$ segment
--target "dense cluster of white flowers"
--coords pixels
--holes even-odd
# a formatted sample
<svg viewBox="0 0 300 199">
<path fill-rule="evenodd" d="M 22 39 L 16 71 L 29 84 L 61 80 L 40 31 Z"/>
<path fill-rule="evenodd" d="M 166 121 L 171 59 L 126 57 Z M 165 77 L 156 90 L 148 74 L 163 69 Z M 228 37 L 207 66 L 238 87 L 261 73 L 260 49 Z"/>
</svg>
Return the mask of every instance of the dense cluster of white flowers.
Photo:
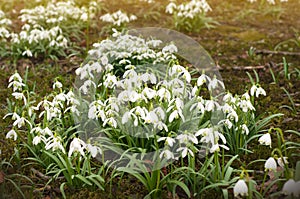
<svg viewBox="0 0 300 199">
<path fill-rule="evenodd" d="M 68 41 L 64 36 L 61 29 L 57 26 L 50 29 L 46 30 L 42 27 L 37 25 L 35 29 L 30 29 L 30 27 L 25 25 L 24 25 L 22 30 L 19 34 L 13 33 L 11 33 L 11 40 L 12 44 L 16 44 L 16 45 L 20 44 L 25 47 L 24 51 L 22 53 L 23 56 L 32 57 L 33 55 L 32 51 L 36 51 L 34 50 L 39 47 L 44 46 L 44 48 L 48 48 L 57 49 L 61 48 L 63 49 L 67 48 Z"/>
<path fill-rule="evenodd" d="M 119 10 L 115 12 L 110 14 L 111 13 L 108 13 L 100 17 L 100 18 L 102 21 L 110 23 L 114 25 L 115 26 L 120 26 L 135 20 L 138 18 L 134 15 L 131 15 L 129 16 L 125 13 L 120 10 Z"/>
<path fill-rule="evenodd" d="M 66 154 L 67 148 L 69 157 L 75 152 L 79 152 L 83 157 L 85 154 L 84 150 L 92 155 L 92 157 L 96 157 L 97 154 L 101 153 L 101 149 L 88 143 L 87 144 L 78 138 L 73 138 L 68 148 L 65 147 L 70 138 L 63 136 L 65 130 L 61 131 L 57 121 L 62 119 L 67 114 L 79 114 L 77 107 L 79 105 L 79 101 L 75 98 L 75 94 L 71 91 L 66 92 L 62 90 L 63 85 L 57 80 L 53 85 L 53 89 L 60 92 L 55 92 L 47 96 L 35 106 L 32 105 L 32 102 L 28 103 L 31 100 L 30 97 L 24 95 L 26 85 L 23 81 L 20 75 L 17 72 L 9 78 L 9 83 L 8 88 L 12 87 L 13 92 L 12 95 L 17 101 L 21 101 L 24 107 L 26 107 L 26 111 L 19 113 L 15 112 L 9 113 L 4 116 L 4 119 L 10 116 L 13 121 L 13 128 L 6 134 L 6 138 L 12 138 L 15 142 L 18 138 L 17 132 L 26 126 L 30 132 L 31 136 L 33 137 L 32 142 L 33 146 L 39 145 L 43 145 L 46 150 L 59 151 Z M 38 122 L 32 120 L 37 113 L 39 117 L 35 119 L 41 122 Z M 54 121 L 55 125 L 51 125 Z"/>
<path fill-rule="evenodd" d="M 267 0 L 268 3 L 274 5 L 275 5 L 275 0 Z M 251 3 L 253 3 L 257 1 L 258 0 L 246 0 L 249 1 Z M 280 2 L 288 2 L 288 0 L 280 0 Z"/>
<path fill-rule="evenodd" d="M 224 96 L 223 101 L 224 105 L 213 99 L 206 99 L 198 95 L 205 83 L 209 89 L 215 89 L 219 87 L 224 87 L 223 83 L 214 77 L 210 77 L 204 74 L 199 77 L 192 87 L 191 75 L 188 69 L 178 64 L 176 56 L 172 53 L 177 53 L 177 47 L 172 44 L 163 47 L 161 51 L 152 49 L 162 43 L 158 40 L 146 40 L 135 36 L 114 32 L 115 39 L 107 39 L 99 43 L 94 44 L 94 49 L 90 50 L 89 53 L 93 60 L 84 65 L 76 70 L 76 74 L 84 81 L 79 89 L 86 95 L 90 88 L 95 89 L 100 87 L 104 89 L 108 89 L 110 94 L 117 89 L 116 95 L 107 96 L 99 95 L 97 99 L 89 104 L 88 118 L 93 119 L 100 119 L 102 126 L 109 128 L 121 129 L 128 124 L 131 127 L 146 125 L 150 126 L 148 136 L 153 132 L 161 132 L 158 136 L 158 142 L 165 141 L 166 150 L 160 155 L 169 158 L 177 158 L 169 149 L 177 145 L 176 152 L 180 152 L 183 158 L 189 153 L 194 156 L 194 151 L 189 147 L 202 143 L 209 144 L 211 153 L 220 150 L 220 147 L 227 149 L 226 140 L 220 127 L 224 124 L 227 128 L 241 131 L 245 136 L 249 134 L 249 130 L 241 114 L 251 112 L 255 110 L 251 102 L 248 92 L 241 96 L 233 96 L 229 93 Z M 217 110 L 225 112 L 225 119 L 220 120 L 219 127 L 206 125 L 206 128 L 197 129 L 192 131 L 177 131 L 176 134 L 168 134 L 175 130 L 171 128 L 179 121 L 185 123 L 189 122 L 189 118 L 203 114 L 210 113 Z M 162 63 L 168 65 L 164 71 L 160 71 L 167 75 L 162 78 L 155 72 L 156 66 Z M 251 90 L 251 96 L 258 96 L 265 93 L 261 87 L 255 85 Z M 125 72 L 120 77 L 113 72 L 121 69 Z M 95 77 L 101 74 L 103 79 L 99 82 Z M 152 64 L 143 71 L 143 67 L 147 66 L 147 62 Z"/>
<path fill-rule="evenodd" d="M 12 23 L 13 22 L 9 19 L 5 17 L 7 16 L 5 14 L 1 9 L 0 12 L 0 41 L 3 40 L 4 40 L 10 37 L 10 33 L 8 29 L 7 29 Z"/>
<path fill-rule="evenodd" d="M 37 6 L 32 9 L 22 9 L 19 17 L 24 24 L 19 33 L 9 32 L 6 27 L 11 24 L 10 20 L 5 18 L 4 12 L 0 11 L 0 38 L 10 42 L 16 54 L 21 54 L 18 56 L 25 56 L 29 57 L 36 56 L 40 54 L 50 53 L 64 55 L 63 51 L 69 46 L 72 35 L 77 33 L 87 26 L 88 20 L 94 17 L 97 7 L 97 3 L 93 1 L 90 2 L 88 8 L 84 7 L 78 7 L 72 0 L 65 2 L 49 3 L 45 6 Z"/>
<path fill-rule="evenodd" d="M 37 6 L 32 9 L 23 9 L 19 12 L 21 13 L 20 18 L 22 22 L 32 25 L 44 25 L 50 27 L 56 26 L 63 23 L 80 23 L 81 21 L 86 22 L 89 18 L 93 18 L 97 6 L 97 2 L 91 1 L 88 8 L 84 7 L 79 7 L 75 5 L 74 1 L 67 1 L 65 2 L 50 3 L 45 6 Z"/>
<path fill-rule="evenodd" d="M 167 5 L 166 9 L 166 13 L 172 14 L 174 13 L 179 17 L 191 18 L 192 19 L 198 15 L 202 13 L 205 13 L 212 10 L 208 3 L 207 4 L 206 0 L 192 0 L 188 2 L 178 5 L 177 5 L 173 2 L 171 2 Z"/>
</svg>

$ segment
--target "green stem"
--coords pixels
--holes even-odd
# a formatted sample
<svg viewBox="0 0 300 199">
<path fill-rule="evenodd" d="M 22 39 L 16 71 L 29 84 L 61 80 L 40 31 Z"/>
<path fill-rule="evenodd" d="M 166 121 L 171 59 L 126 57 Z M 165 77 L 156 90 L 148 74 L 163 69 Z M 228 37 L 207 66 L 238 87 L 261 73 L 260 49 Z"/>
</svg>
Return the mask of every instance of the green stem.
<svg viewBox="0 0 300 199">
<path fill-rule="evenodd" d="M 260 194 L 262 194 L 262 190 L 264 186 L 265 181 L 267 176 L 267 172 L 266 171 L 264 176 L 262 186 L 261 184 Z"/>
</svg>

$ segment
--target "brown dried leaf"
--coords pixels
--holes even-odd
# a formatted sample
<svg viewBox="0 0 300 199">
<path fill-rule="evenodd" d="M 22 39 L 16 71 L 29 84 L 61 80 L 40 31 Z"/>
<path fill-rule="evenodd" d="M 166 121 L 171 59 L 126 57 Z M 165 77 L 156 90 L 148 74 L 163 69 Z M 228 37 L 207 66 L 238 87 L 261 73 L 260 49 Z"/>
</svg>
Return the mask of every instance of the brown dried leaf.
<svg viewBox="0 0 300 199">
<path fill-rule="evenodd" d="M 1 185 L 4 181 L 4 179 L 5 175 L 3 171 L 0 171 L 0 183 Z"/>
</svg>

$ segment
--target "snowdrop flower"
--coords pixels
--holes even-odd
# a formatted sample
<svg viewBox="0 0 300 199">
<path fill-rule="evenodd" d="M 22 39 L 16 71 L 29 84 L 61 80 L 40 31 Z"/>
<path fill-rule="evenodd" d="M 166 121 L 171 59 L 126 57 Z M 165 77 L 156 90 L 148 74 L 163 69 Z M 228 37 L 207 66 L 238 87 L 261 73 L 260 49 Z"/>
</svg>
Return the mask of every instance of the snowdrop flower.
<svg viewBox="0 0 300 199">
<path fill-rule="evenodd" d="M 288 157 L 281 157 L 277 159 L 277 161 L 278 165 L 282 168 L 284 168 L 284 165 L 287 164 L 288 164 L 288 159 L 287 161 Z"/>
<path fill-rule="evenodd" d="M 61 138 L 57 136 L 52 136 L 50 137 L 46 140 L 46 142 L 45 149 L 48 150 L 52 149 L 52 151 L 59 150 L 61 150 L 64 154 L 65 152 L 65 150 L 61 142 Z"/>
<path fill-rule="evenodd" d="M 190 107 L 190 111 L 192 111 L 196 108 L 198 110 L 200 110 L 200 113 L 204 113 L 205 112 L 204 101 L 202 98 L 203 97 L 198 97 L 196 98 L 200 101 L 194 104 Z"/>
<path fill-rule="evenodd" d="M 103 84 L 104 84 L 105 87 L 109 88 L 113 88 L 117 83 L 117 78 L 116 76 L 109 73 L 109 75 L 108 73 L 105 77 L 105 80 Z"/>
<path fill-rule="evenodd" d="M 277 165 L 275 159 L 273 157 L 269 157 L 267 161 L 266 161 L 264 166 L 265 168 L 265 170 L 271 170 L 276 171 L 277 167 Z"/>
<path fill-rule="evenodd" d="M 237 114 L 233 109 L 227 116 L 228 119 L 232 121 L 238 122 L 238 115 Z"/>
<path fill-rule="evenodd" d="M 242 134 L 244 134 L 248 135 L 249 134 L 249 130 L 246 124 L 244 124 L 241 126 L 242 130 Z"/>
<path fill-rule="evenodd" d="M 240 195 L 243 196 L 247 196 L 248 194 L 248 187 L 244 180 L 240 179 L 235 185 L 233 189 L 234 193 L 234 196 L 237 197 Z"/>
<path fill-rule="evenodd" d="M 234 103 L 233 99 L 234 101 L 234 98 L 231 93 L 228 92 L 225 96 L 224 94 L 223 101 L 227 103 L 225 105 L 228 103 L 232 102 L 233 103 Z"/>
<path fill-rule="evenodd" d="M 219 80 L 214 76 L 213 80 L 209 81 L 208 88 L 209 90 L 213 90 L 213 89 L 217 88 L 218 84 L 219 85 L 224 89 L 225 87 L 223 82 Z"/>
<path fill-rule="evenodd" d="M 88 88 L 92 86 L 95 88 L 96 88 L 96 84 L 91 80 L 86 80 L 83 85 L 78 89 L 84 93 L 82 94 L 87 94 L 88 92 Z"/>
<path fill-rule="evenodd" d="M 20 128 L 25 125 L 25 122 L 29 124 L 30 128 L 32 128 L 32 126 L 30 122 L 26 119 L 23 117 L 18 116 L 16 120 L 14 121 L 13 126 L 18 126 L 16 127 Z"/>
<path fill-rule="evenodd" d="M 162 159 L 164 156 L 167 160 L 171 159 L 175 159 L 174 154 L 169 150 L 164 150 L 160 153 L 159 157 Z"/>
<path fill-rule="evenodd" d="M 282 189 L 282 192 L 286 195 L 292 195 L 297 198 L 299 197 L 300 193 L 300 181 L 295 182 L 293 179 L 288 179 L 290 180 L 286 181 Z"/>
<path fill-rule="evenodd" d="M 271 138 L 270 133 L 267 133 L 263 135 L 258 139 L 260 140 L 258 140 L 260 144 L 270 146 L 271 149 L 271 145 L 272 141 Z"/>
<path fill-rule="evenodd" d="M 98 153 L 101 154 L 102 154 L 102 151 L 100 147 L 91 145 L 92 144 L 87 144 L 86 146 L 86 150 L 91 153 L 91 155 L 94 159 L 96 157 Z"/>
<path fill-rule="evenodd" d="M 117 128 L 117 123 L 115 119 L 111 117 L 112 118 L 107 118 L 103 123 L 103 127 L 107 124 L 108 124 L 113 127 L 116 128 Z"/>
<path fill-rule="evenodd" d="M 62 83 L 58 81 L 56 81 L 53 85 L 53 89 L 58 88 L 58 89 L 62 88 Z"/>
<path fill-rule="evenodd" d="M 210 77 L 206 76 L 208 75 L 202 74 L 197 80 L 197 86 L 201 86 L 208 81 L 210 82 L 211 81 Z"/>
<path fill-rule="evenodd" d="M 38 135 L 34 137 L 32 143 L 34 144 L 32 145 L 37 145 L 42 141 L 44 141 L 44 137 L 42 135 Z"/>
<path fill-rule="evenodd" d="M 249 100 L 241 100 L 238 104 L 242 110 L 242 111 L 246 113 L 247 112 L 249 111 L 247 110 L 255 110 L 254 106 L 252 104 Z"/>
<path fill-rule="evenodd" d="M 168 137 L 162 137 L 158 139 L 157 142 L 165 141 L 165 142 L 168 146 L 172 147 L 175 142 L 176 144 L 176 140 L 174 138 Z"/>
<path fill-rule="evenodd" d="M 160 101 L 162 101 L 162 99 L 166 99 L 169 103 L 171 99 L 171 93 L 165 88 L 163 87 L 161 88 L 157 91 L 157 96 L 161 97 L 160 98 Z"/>
<path fill-rule="evenodd" d="M 265 90 L 261 87 L 259 87 L 258 89 L 257 87 L 256 93 L 256 97 L 259 97 L 257 96 L 262 95 L 266 96 L 266 94 Z"/>
<path fill-rule="evenodd" d="M 45 135 L 51 136 L 52 137 L 53 136 L 53 132 L 47 127 L 46 128 L 42 130 L 42 134 Z"/>
<path fill-rule="evenodd" d="M 170 124 L 172 122 L 173 122 L 174 119 L 178 119 L 179 117 L 179 115 L 184 122 L 184 117 L 181 110 L 175 110 L 170 114 L 169 119 Z"/>
<path fill-rule="evenodd" d="M 198 144 L 198 140 L 195 135 L 188 133 L 184 132 L 186 133 L 181 134 L 176 137 L 177 141 L 178 139 L 180 143 L 189 143 L 190 141 L 194 143 L 194 144 Z"/>
<path fill-rule="evenodd" d="M 73 152 L 79 152 L 83 157 L 85 154 L 83 150 L 85 149 L 86 145 L 83 141 L 78 138 L 74 138 L 71 143 L 70 145 L 69 154 L 68 152 L 68 157 L 72 157 L 71 156 Z"/>
<path fill-rule="evenodd" d="M 131 91 L 129 94 L 129 99 L 131 102 L 135 102 L 139 100 L 141 98 L 141 94 L 140 94 L 135 91 Z"/>
<path fill-rule="evenodd" d="M 22 91 L 22 87 L 26 86 L 24 85 L 26 84 L 22 83 L 23 80 L 22 79 L 18 73 L 16 71 L 9 79 L 9 83 L 8 88 L 13 87 L 13 91 L 15 92 L 16 91 Z"/>
<path fill-rule="evenodd" d="M 166 11 L 164 12 L 171 14 L 173 14 L 174 10 L 175 8 L 176 10 L 176 4 L 174 2 L 170 2 L 166 7 Z"/>
<path fill-rule="evenodd" d="M 18 72 L 15 72 L 11 77 L 10 75 L 9 82 L 17 81 L 18 82 L 22 82 L 22 79 Z"/>
<path fill-rule="evenodd" d="M 18 136 L 17 137 L 17 132 L 16 134 L 15 129 L 14 131 L 13 129 L 9 131 L 6 135 L 6 139 L 11 138 L 9 139 L 14 139 L 14 141 L 16 141 Z"/>
<path fill-rule="evenodd" d="M 265 91 L 262 87 L 254 85 L 253 85 L 250 90 L 250 95 L 253 96 L 255 95 L 257 98 L 259 95 L 263 95 L 266 96 L 266 92 Z"/>
<path fill-rule="evenodd" d="M 30 49 L 26 49 L 22 54 L 22 56 L 26 56 L 25 55 L 28 57 L 32 57 L 33 55 Z"/>
<path fill-rule="evenodd" d="M 150 100 L 156 96 L 156 91 L 150 88 L 146 87 L 142 92 L 143 99 L 147 102 L 147 99 L 151 99 Z"/>
<path fill-rule="evenodd" d="M 23 99 L 24 101 L 24 105 L 28 104 L 27 103 L 27 102 L 26 98 L 24 94 L 19 92 L 16 92 L 12 93 L 12 97 L 13 96 L 16 98 L 14 99 L 21 100 Z"/>
<path fill-rule="evenodd" d="M 174 44 L 171 44 L 166 46 L 162 49 L 163 54 L 164 53 L 175 53 L 179 50 L 177 48 Z"/>
<path fill-rule="evenodd" d="M 186 157 L 188 153 L 192 156 L 194 157 L 194 155 L 193 151 L 186 147 L 179 147 L 176 151 L 176 152 L 180 152 L 181 150 L 181 154 L 182 158 Z"/>
<path fill-rule="evenodd" d="M 220 147 L 224 148 L 225 150 L 229 150 L 229 148 L 228 147 L 224 145 L 220 145 L 217 143 L 218 144 L 213 144 L 211 148 L 210 149 L 210 153 L 219 152 L 220 151 Z"/>
<path fill-rule="evenodd" d="M 228 119 L 226 119 L 221 121 L 220 120 L 219 124 L 222 123 L 226 124 L 224 125 L 227 126 L 228 129 L 231 129 L 233 125 L 231 121 Z"/>
<path fill-rule="evenodd" d="M 212 100 L 207 100 L 205 104 L 205 110 L 208 111 L 212 111 L 216 108 L 217 110 L 220 106 L 216 101 Z"/>
</svg>

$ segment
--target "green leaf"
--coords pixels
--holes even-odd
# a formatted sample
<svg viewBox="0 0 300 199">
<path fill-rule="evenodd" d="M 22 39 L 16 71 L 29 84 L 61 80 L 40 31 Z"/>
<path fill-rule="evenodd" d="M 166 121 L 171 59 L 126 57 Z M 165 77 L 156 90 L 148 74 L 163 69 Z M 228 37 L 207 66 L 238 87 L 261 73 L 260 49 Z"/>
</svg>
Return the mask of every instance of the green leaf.
<svg viewBox="0 0 300 199">
<path fill-rule="evenodd" d="M 67 183 L 65 182 L 60 185 L 60 190 L 62 195 L 64 199 L 66 199 L 65 191 L 64 190 L 64 185 Z"/>
<path fill-rule="evenodd" d="M 297 161 L 296 166 L 295 177 L 295 181 L 300 181 L 300 161 Z"/>
<path fill-rule="evenodd" d="M 175 184 L 174 190 L 176 186 L 178 186 L 182 188 L 188 196 L 190 199 L 191 196 L 189 188 L 186 186 L 188 185 L 186 185 L 182 182 L 175 180 L 170 180 L 169 183 L 171 184 Z"/>
<path fill-rule="evenodd" d="M 88 179 L 83 176 L 79 174 L 78 174 L 73 177 L 77 178 L 86 184 L 90 186 L 92 186 L 92 184 Z"/>
</svg>

